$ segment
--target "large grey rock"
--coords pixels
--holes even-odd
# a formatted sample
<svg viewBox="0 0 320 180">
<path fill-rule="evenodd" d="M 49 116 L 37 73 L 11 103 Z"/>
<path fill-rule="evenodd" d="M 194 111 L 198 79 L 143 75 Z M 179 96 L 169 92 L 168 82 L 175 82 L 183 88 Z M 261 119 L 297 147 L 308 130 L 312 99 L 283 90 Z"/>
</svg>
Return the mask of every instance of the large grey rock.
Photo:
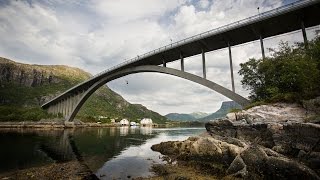
<svg viewBox="0 0 320 180">
<path fill-rule="evenodd" d="M 244 122 L 240 120 L 243 120 L 247 123 L 249 124 L 260 123 L 274 123 L 289 122 L 293 122 L 304 123 L 307 118 L 312 117 L 315 113 L 304 108 L 301 105 L 297 104 L 277 103 L 275 104 L 255 106 L 247 110 L 243 110 L 239 112 L 235 113 L 229 113 L 226 117 L 231 121 L 235 123 L 240 123 Z M 310 107 L 311 109 L 315 109 L 315 107 Z M 311 104 L 313 103 L 308 103 Z"/>
<path fill-rule="evenodd" d="M 247 176 L 248 175 L 247 166 L 244 162 L 240 155 L 238 155 L 233 161 L 228 168 L 226 172 L 227 175 L 231 177 L 239 178 L 243 178 Z"/>
<path fill-rule="evenodd" d="M 302 164 L 288 158 L 268 148 L 259 145 L 251 144 L 253 145 L 248 145 L 244 148 L 208 137 L 199 137 L 195 138 L 190 138 L 184 141 L 176 141 L 164 142 L 152 146 L 153 150 L 158 151 L 165 155 L 169 155 L 172 159 L 180 161 L 190 161 L 204 167 L 209 169 L 204 171 L 219 172 L 218 176 L 226 176 L 226 178 L 264 179 L 299 179 L 303 178 L 312 179 L 319 179 L 319 176 L 310 168 Z M 223 167 L 226 169 L 217 171 L 216 169 L 209 170 L 215 167 Z M 213 164 L 216 166 L 208 166 L 208 164 Z"/>
<path fill-rule="evenodd" d="M 176 141 L 162 142 L 151 147 L 152 150 L 157 151 L 165 155 L 168 155 L 172 157 L 176 158 L 180 160 L 194 160 L 209 161 L 213 161 L 218 162 L 222 164 L 230 164 L 236 156 L 240 153 L 243 148 L 238 146 L 221 141 L 215 139 L 211 137 L 203 137 L 197 138 L 193 137 L 183 141 Z"/>
<path fill-rule="evenodd" d="M 288 154 L 297 156 L 300 150 L 304 150 L 306 152 L 320 152 L 320 146 L 319 142 L 320 136 L 320 125 L 316 124 L 308 123 L 288 123 L 280 124 L 274 123 L 266 124 L 236 125 L 232 124 L 230 120 L 219 120 L 211 122 L 205 124 L 206 129 L 213 137 L 217 139 L 224 140 L 228 139 L 229 143 L 231 142 L 231 138 L 240 140 L 245 143 L 250 144 L 252 141 L 258 144 L 272 149 L 280 153 L 290 155 Z M 240 145 L 239 143 L 236 145 Z"/>
<path fill-rule="evenodd" d="M 260 179 L 305 179 L 303 178 L 310 179 L 319 179 L 319 177 L 313 170 L 306 166 L 298 162 L 282 156 L 275 152 L 272 152 L 272 150 L 268 149 L 268 153 L 266 153 L 266 148 L 259 146 L 255 145 L 251 145 L 243 150 L 240 155 L 243 161 L 248 168 L 250 178 Z"/>
</svg>

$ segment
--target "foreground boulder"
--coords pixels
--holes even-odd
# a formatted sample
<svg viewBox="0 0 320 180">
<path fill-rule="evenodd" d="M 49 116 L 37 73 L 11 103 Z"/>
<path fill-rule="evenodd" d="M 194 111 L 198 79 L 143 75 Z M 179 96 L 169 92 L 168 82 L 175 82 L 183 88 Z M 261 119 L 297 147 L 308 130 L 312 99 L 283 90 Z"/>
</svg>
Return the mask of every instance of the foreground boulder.
<svg viewBox="0 0 320 180">
<path fill-rule="evenodd" d="M 174 141 L 164 142 L 152 146 L 152 150 L 157 151 L 171 158 L 172 160 L 193 162 L 190 164 L 197 164 L 197 166 L 202 166 L 202 168 L 206 168 L 206 172 L 211 172 L 215 175 L 221 178 L 235 178 L 258 179 L 300 179 L 304 178 L 313 179 L 320 179 L 318 175 L 310 168 L 302 164 L 288 158 L 268 148 L 263 147 L 259 145 L 245 145 L 245 147 L 241 147 L 215 139 L 211 137 L 193 137 L 183 141 Z"/>
<path fill-rule="evenodd" d="M 248 144 L 253 142 L 260 145 L 271 149 L 276 152 L 292 158 L 296 158 L 305 163 L 310 167 L 314 169 L 319 173 L 320 171 L 320 125 L 316 124 L 306 123 L 290 123 L 248 124 L 235 125 L 230 120 L 224 119 L 226 120 L 220 120 L 207 123 L 205 126 L 208 132 L 216 139 L 222 140 L 230 143 L 234 144 L 239 141 Z"/>
</svg>

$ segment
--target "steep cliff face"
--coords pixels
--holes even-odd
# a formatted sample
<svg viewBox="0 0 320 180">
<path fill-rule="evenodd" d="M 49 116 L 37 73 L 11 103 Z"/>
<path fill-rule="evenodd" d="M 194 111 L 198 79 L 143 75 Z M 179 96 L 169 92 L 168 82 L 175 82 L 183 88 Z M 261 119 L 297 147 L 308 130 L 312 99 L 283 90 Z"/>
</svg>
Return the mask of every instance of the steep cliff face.
<svg viewBox="0 0 320 180">
<path fill-rule="evenodd" d="M 38 107 L 46 101 L 75 85 L 87 79 L 92 75 L 80 69 L 61 65 L 33 65 L 18 63 L 11 60 L 0 57 L 0 106 L 3 107 L 7 106 L 24 107 L 22 108 Z M 94 93 L 88 100 L 81 109 L 79 113 L 78 118 L 84 119 L 96 116 L 105 116 L 111 119 L 112 118 L 127 118 L 135 120 L 139 118 L 150 117 L 160 123 L 165 121 L 166 119 L 159 114 L 149 110 L 141 105 L 133 105 L 128 102 L 119 95 L 111 90 L 107 86 L 103 86 Z"/>
<path fill-rule="evenodd" d="M 58 83 L 62 81 L 69 81 L 72 83 L 77 83 L 90 77 L 90 74 L 82 70 L 77 68 L 73 68 L 61 65 L 50 66 L 42 65 L 32 65 L 17 63 L 11 60 L 0 57 L 0 84 L 3 85 L 10 82 L 21 86 L 32 87 Z"/>
<path fill-rule="evenodd" d="M 223 102 L 219 110 L 218 110 L 214 113 L 213 113 L 210 115 L 203 118 L 198 119 L 201 121 L 205 121 L 214 120 L 214 119 L 223 117 L 227 115 L 231 109 L 241 109 L 242 107 L 238 104 L 233 101 L 227 101 Z"/>
</svg>

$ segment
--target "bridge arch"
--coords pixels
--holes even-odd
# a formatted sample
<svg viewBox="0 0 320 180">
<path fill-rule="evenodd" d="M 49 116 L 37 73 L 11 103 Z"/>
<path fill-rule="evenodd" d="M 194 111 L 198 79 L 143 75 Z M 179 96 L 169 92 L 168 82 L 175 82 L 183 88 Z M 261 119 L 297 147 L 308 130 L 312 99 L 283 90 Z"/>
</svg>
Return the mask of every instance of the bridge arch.
<svg viewBox="0 0 320 180">
<path fill-rule="evenodd" d="M 130 67 L 116 72 L 111 74 L 106 75 L 86 90 L 81 98 L 77 103 L 70 115 L 66 120 L 72 122 L 76 115 L 87 99 L 99 88 L 108 82 L 130 74 L 133 74 L 143 72 L 154 72 L 166 74 L 171 75 L 192 81 L 193 82 L 200 84 L 213 90 L 229 98 L 234 101 L 243 106 L 247 105 L 250 102 L 247 99 L 218 84 L 198 76 L 182 71 L 166 67 L 157 66 L 153 65 L 144 65 L 142 66 Z"/>
</svg>

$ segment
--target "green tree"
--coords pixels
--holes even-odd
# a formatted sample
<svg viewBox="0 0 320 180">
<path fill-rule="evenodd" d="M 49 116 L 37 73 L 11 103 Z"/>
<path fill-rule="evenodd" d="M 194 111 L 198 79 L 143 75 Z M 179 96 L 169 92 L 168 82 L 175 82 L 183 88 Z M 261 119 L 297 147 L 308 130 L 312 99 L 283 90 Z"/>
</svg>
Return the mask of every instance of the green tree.
<svg viewBox="0 0 320 180">
<path fill-rule="evenodd" d="M 320 42 L 319 38 L 314 40 L 310 41 L 308 50 L 305 49 L 303 43 L 297 43 L 293 46 L 289 46 L 287 42 L 281 42 L 278 49 L 269 49 L 272 55 L 270 57 L 263 59 L 249 59 L 248 62 L 240 64 L 241 70 L 240 68 L 239 74 L 244 77 L 241 82 L 244 87 L 250 91 L 250 98 L 255 101 L 287 101 L 291 102 L 298 101 L 302 99 L 308 99 L 320 95 L 319 91 L 320 85 L 319 81 L 320 75 L 319 61 L 320 49 Z"/>
</svg>

